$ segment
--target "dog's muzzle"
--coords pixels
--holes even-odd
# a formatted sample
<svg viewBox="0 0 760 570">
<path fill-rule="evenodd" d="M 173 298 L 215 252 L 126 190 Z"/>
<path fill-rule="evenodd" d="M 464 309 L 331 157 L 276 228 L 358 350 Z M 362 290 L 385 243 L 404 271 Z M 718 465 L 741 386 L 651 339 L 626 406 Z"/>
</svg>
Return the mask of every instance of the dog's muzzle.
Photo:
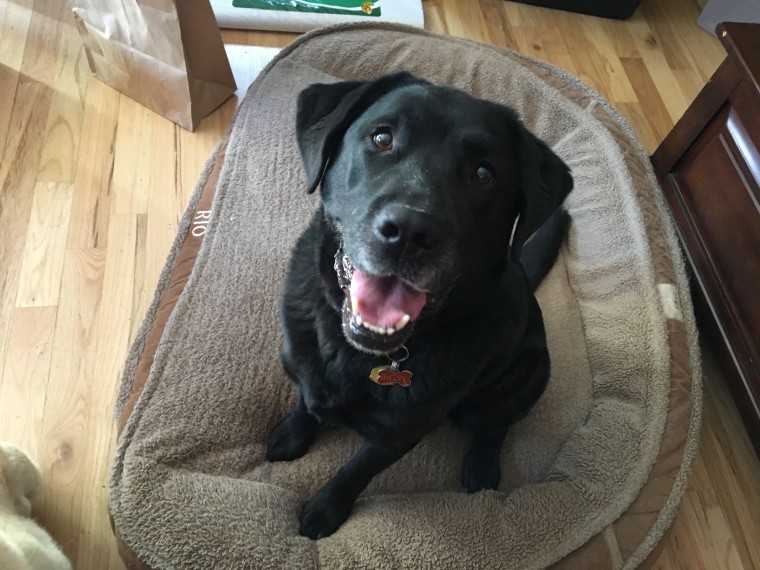
<svg viewBox="0 0 760 570">
<path fill-rule="evenodd" d="M 428 302 L 428 294 L 417 289 L 396 275 L 375 276 L 357 269 L 345 253 L 342 246 L 336 251 L 334 267 L 339 284 L 345 295 L 342 309 L 343 331 L 348 341 L 359 350 L 376 354 L 389 354 L 400 349 L 413 332 L 415 320 L 419 317 Z"/>
</svg>

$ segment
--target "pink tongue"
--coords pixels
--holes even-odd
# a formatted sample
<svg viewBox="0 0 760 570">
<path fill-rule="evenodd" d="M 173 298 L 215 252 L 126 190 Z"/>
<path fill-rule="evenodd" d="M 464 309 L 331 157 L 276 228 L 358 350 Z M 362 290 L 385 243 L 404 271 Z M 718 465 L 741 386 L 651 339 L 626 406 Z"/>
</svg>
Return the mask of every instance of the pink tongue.
<svg viewBox="0 0 760 570">
<path fill-rule="evenodd" d="M 363 320 L 378 326 L 388 327 L 396 324 L 406 313 L 412 321 L 418 317 L 426 302 L 426 293 L 412 289 L 395 276 L 377 277 L 367 275 L 358 270 L 354 270 L 350 288 L 351 301 L 358 303 L 359 312 Z"/>
</svg>

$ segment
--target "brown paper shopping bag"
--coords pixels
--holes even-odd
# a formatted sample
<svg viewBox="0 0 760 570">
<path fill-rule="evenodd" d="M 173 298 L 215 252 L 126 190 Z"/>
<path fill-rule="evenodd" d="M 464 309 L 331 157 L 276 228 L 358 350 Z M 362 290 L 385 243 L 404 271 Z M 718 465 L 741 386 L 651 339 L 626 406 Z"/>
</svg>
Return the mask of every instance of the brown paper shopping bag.
<svg viewBox="0 0 760 570">
<path fill-rule="evenodd" d="M 196 127 L 201 119 L 213 111 L 235 92 L 236 86 L 209 0 L 70 0 L 91 70 L 96 77 L 124 94 L 191 131 Z"/>
</svg>

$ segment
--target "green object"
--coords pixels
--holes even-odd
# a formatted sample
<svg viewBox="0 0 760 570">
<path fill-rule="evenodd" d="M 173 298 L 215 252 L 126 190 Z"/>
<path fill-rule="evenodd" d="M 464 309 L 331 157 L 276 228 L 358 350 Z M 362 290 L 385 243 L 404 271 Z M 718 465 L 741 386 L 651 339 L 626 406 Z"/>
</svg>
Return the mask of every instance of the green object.
<svg viewBox="0 0 760 570">
<path fill-rule="evenodd" d="M 251 8 L 271 10 L 292 11 L 312 13 L 319 13 L 361 16 L 372 16 L 376 17 L 381 15 L 380 0 L 323 0 L 319 1 L 297 0 L 233 0 L 232 6 L 242 8 Z"/>
</svg>

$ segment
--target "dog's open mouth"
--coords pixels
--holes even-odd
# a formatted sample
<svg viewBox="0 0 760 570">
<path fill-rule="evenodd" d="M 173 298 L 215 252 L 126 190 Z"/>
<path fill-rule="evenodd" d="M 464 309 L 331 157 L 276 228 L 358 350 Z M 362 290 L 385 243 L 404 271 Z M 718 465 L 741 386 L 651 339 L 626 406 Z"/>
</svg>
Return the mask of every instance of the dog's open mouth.
<svg viewBox="0 0 760 570">
<path fill-rule="evenodd" d="M 397 351 L 411 335 L 415 321 L 423 310 L 428 300 L 428 294 L 417 289 L 396 275 L 375 276 L 356 269 L 340 247 L 335 257 L 335 268 L 339 284 L 346 296 L 342 311 L 344 335 L 358 349 L 372 353 L 387 354 Z"/>
</svg>

